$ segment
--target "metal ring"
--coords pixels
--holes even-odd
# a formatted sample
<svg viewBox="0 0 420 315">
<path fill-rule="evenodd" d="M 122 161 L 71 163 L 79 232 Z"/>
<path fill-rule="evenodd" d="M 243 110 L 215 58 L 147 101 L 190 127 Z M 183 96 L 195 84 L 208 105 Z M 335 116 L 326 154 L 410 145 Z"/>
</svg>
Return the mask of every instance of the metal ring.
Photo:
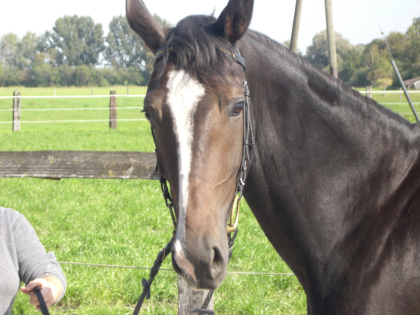
<svg viewBox="0 0 420 315">
<path fill-rule="evenodd" d="M 231 210 L 231 213 L 230 222 L 227 227 L 227 233 L 233 233 L 237 229 L 239 217 L 240 209 L 240 194 L 237 194 L 235 197 Z M 236 206 L 236 216 L 235 223 L 233 223 L 234 217 L 234 212 Z"/>
</svg>

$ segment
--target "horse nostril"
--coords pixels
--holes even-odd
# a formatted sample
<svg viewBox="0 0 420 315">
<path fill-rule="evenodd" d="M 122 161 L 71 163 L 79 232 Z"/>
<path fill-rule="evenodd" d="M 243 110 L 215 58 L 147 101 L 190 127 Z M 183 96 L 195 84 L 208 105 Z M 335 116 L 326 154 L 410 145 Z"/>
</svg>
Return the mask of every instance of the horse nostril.
<svg viewBox="0 0 420 315">
<path fill-rule="evenodd" d="M 223 271 L 223 258 L 221 254 L 220 248 L 214 247 L 211 254 L 211 268 L 210 266 L 211 273 L 214 278 L 218 277 Z"/>
</svg>

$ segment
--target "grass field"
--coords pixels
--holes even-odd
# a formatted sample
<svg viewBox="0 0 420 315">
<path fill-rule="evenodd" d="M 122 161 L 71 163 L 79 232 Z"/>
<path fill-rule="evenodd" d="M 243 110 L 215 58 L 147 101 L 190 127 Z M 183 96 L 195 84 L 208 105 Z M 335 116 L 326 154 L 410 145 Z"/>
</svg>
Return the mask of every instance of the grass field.
<svg viewBox="0 0 420 315">
<path fill-rule="evenodd" d="M 146 267 L 151 267 L 157 254 L 170 238 L 172 230 L 171 220 L 163 201 L 158 182 L 145 180 L 107 180 L 65 179 L 58 181 L 25 178 L 21 179 L 2 179 L 0 181 L 0 205 L 13 208 L 24 214 L 34 227 L 46 249 L 55 253 L 59 261 Z M 22 125 L 22 131 L 14 134 L 9 126 L 0 131 L 0 151 L 23 150 L 101 150 L 154 151 L 148 122 L 137 122 L 119 123 L 117 130 L 108 130 L 108 123 L 64 124 L 59 123 Z M 52 309 L 51 314 L 131 314 L 142 290 L 141 279 L 149 276 L 149 270 L 109 268 L 61 264 L 69 283 L 67 293 L 62 301 Z M 222 285 L 215 293 L 215 309 L 217 314 L 306 314 L 306 302 L 303 290 L 294 276 L 252 275 L 240 275 L 229 272 Z M 239 236 L 235 244 L 234 255 L 229 265 L 228 272 L 242 271 L 272 273 L 290 273 L 289 268 L 281 260 L 268 242 L 247 205 L 243 202 Z M 142 314 L 177 314 L 177 277 L 174 272 L 160 271 L 152 287 L 152 298 L 144 303 Z M 108 106 L 109 99 L 76 100 L 73 104 L 58 98 L 54 104 L 46 100 L 35 100 L 29 105 L 22 100 L 22 107 L 33 106 L 39 108 L 58 107 Z M 13 310 L 13 314 L 38 314 L 27 301 L 27 297 L 19 292 Z M 23 95 L 53 95 L 53 89 L 19 89 Z M 84 89 L 64 89 L 55 91 L 68 95 L 90 94 L 90 88 Z M 121 99 L 117 100 L 119 106 L 142 106 L 142 99 Z M 40 120 L 52 120 L 55 113 L 46 111 Z M 9 108 L 11 100 L 1 101 L 0 108 Z M 0 89 L 0 95 L 11 95 L 12 89 Z M 95 94 L 109 94 L 109 88 L 105 90 L 94 89 Z M 144 87 L 137 92 L 130 88 L 130 94 L 144 94 Z M 161 268 L 171 269 L 169 257 Z M 142 117 L 138 109 L 131 113 L 132 117 Z M 121 95 L 127 88 L 121 87 Z"/>
<path fill-rule="evenodd" d="M 0 205 L 18 210 L 32 223 L 47 251 L 54 251 L 59 261 L 146 267 L 151 266 L 158 252 L 169 240 L 172 229 L 170 218 L 164 205 L 158 182 L 143 180 L 107 180 L 65 179 L 58 181 L 34 179 L 2 179 L 0 181 Z M 11 123 L 0 124 L 0 151 L 49 150 L 154 151 L 148 122 L 143 121 L 130 122 L 118 122 L 117 130 L 108 130 L 108 122 L 61 123 L 22 123 L 20 133 L 11 133 Z M 68 288 L 64 299 L 52 309 L 52 314 L 130 314 L 142 290 L 141 279 L 148 278 L 149 270 L 108 268 L 61 264 L 68 280 Z M 241 275 L 229 273 L 222 285 L 215 293 L 215 309 L 217 314 L 306 314 L 306 301 L 304 292 L 294 276 L 252 275 Z M 228 272 L 243 271 L 270 273 L 289 273 L 289 268 L 281 260 L 269 244 L 247 205 L 243 202 L 239 236 L 235 244 L 234 255 L 228 268 Z M 22 121 L 80 120 L 109 119 L 109 98 L 88 98 L 84 99 L 22 99 L 22 109 L 45 108 L 105 108 L 105 110 L 67 111 L 22 111 Z M 145 302 L 142 314 L 177 314 L 177 277 L 174 272 L 161 271 L 153 283 L 151 300 Z M 373 94 L 376 100 L 414 122 L 414 118 L 406 101 L 397 94 Z M 117 98 L 119 119 L 144 119 L 139 109 L 123 110 L 122 107 L 142 107 L 142 98 Z M 27 303 L 27 297 L 19 293 L 13 309 L 13 314 L 39 314 Z M 56 88 L 56 95 L 91 95 L 91 88 Z M 54 95 L 54 88 L 18 88 L 22 95 Z M 126 87 L 93 88 L 94 95 L 108 95 L 110 90 L 116 90 L 118 94 L 126 94 Z M 0 100 L 0 110 L 12 109 L 12 99 Z M 12 113 L 8 111 L 0 111 L 0 121 L 11 121 Z M 145 94 L 145 87 L 130 87 L 130 94 Z M 11 96 L 14 88 L 0 88 L 0 96 Z M 412 94 L 412 99 L 420 110 L 420 94 Z M 171 268 L 170 259 L 166 260 L 162 268 Z"/>
</svg>

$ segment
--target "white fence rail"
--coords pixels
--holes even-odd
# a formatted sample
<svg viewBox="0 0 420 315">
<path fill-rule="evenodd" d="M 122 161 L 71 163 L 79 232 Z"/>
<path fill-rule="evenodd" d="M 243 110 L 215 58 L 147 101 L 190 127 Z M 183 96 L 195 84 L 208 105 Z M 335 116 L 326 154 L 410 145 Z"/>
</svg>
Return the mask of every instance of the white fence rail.
<svg viewBox="0 0 420 315">
<path fill-rule="evenodd" d="M 398 94 L 405 93 L 401 90 L 402 91 L 396 90 L 392 90 L 394 91 L 358 91 L 359 93 L 364 94 L 368 93 L 379 94 Z M 420 93 L 420 89 L 419 91 L 408 91 L 409 94 L 414 93 Z"/>
<path fill-rule="evenodd" d="M 13 131 L 20 131 L 20 123 L 79 123 L 92 122 L 109 122 L 109 127 L 115 130 L 117 121 L 146 121 L 146 119 L 117 119 L 117 109 L 116 98 L 142 98 L 146 95 L 117 95 L 115 91 L 111 91 L 109 95 L 78 95 L 56 96 L 58 95 L 50 96 L 22 96 L 16 90 L 13 96 L 0 96 L 0 99 L 13 99 L 13 109 L 1 109 L 0 112 L 13 112 L 13 121 L 0 121 L 0 124 L 12 124 Z M 34 121 L 22 120 L 20 119 L 22 111 L 88 111 L 91 110 L 110 110 L 110 115 L 109 119 L 79 120 L 52 120 Z M 110 103 L 109 107 L 91 108 L 20 108 L 21 99 L 82 99 L 82 98 L 86 99 L 99 98 L 110 98 Z M 125 110 L 140 109 L 143 107 L 119 107 L 118 110 Z"/>
<path fill-rule="evenodd" d="M 25 99 L 49 99 L 70 98 L 108 98 L 111 96 L 109 95 L 74 95 L 72 96 L 0 96 L 0 99 L 12 99 L 16 98 Z M 145 95 L 113 95 L 116 97 L 132 98 L 137 97 L 145 97 Z"/>
<path fill-rule="evenodd" d="M 14 127 L 15 131 L 20 131 L 20 123 L 72 123 L 95 122 L 109 122 L 115 125 L 117 121 L 146 121 L 146 119 L 116 119 L 116 98 L 142 98 L 146 95 L 116 95 L 115 92 L 110 95 L 89 95 L 45 96 L 23 96 L 19 95 L 13 96 L 0 96 L 0 99 L 13 99 L 14 103 L 14 109 L 0 109 L 0 112 L 16 112 L 19 114 L 12 117 L 14 117 L 13 121 L 0 121 L 0 124 L 13 124 L 13 126 L 19 125 L 18 130 Z M 89 111 L 92 110 L 110 110 L 110 118 L 106 120 L 102 119 L 94 120 L 62 120 L 40 121 L 24 121 L 20 120 L 20 112 L 25 111 Z M 20 108 L 20 99 L 81 99 L 83 98 L 87 99 L 92 98 L 110 98 L 110 107 L 90 108 Z M 368 94 L 368 96 L 374 94 L 398 94 L 402 95 L 403 90 L 383 91 L 361 90 L 363 91 L 357 91 L 362 94 Z M 142 107 L 118 107 L 118 110 L 123 110 L 142 109 Z M 399 103 L 380 103 L 383 105 L 406 105 L 404 101 Z M 411 94 L 420 93 L 420 91 L 407 91 Z M 418 101 L 412 104 L 419 105 Z M 410 114 L 408 113 L 399 113 L 402 114 Z M 19 106 L 15 105 L 19 102 Z M 19 122 L 15 120 L 19 118 Z"/>
</svg>

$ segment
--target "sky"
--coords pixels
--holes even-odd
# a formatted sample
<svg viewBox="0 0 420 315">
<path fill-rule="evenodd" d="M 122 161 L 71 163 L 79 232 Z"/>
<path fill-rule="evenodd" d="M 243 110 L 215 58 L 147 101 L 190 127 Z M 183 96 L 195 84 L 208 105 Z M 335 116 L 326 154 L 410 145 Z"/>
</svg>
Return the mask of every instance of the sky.
<svg viewBox="0 0 420 315">
<path fill-rule="evenodd" d="M 28 30 L 39 35 L 52 28 L 57 18 L 67 15 L 91 16 L 95 22 L 103 24 L 104 34 L 108 34 L 108 25 L 112 17 L 125 14 L 125 0 L 104 1 L 100 0 L 76 0 L 68 1 L 46 0 L 20 0 L 19 2 L 9 1 L 3 1 L 0 13 L 0 37 L 10 32 L 23 36 Z M 413 18 L 420 17 L 420 0 L 332 0 L 334 30 L 340 33 L 354 45 L 361 43 L 366 44 L 376 38 L 381 38 L 379 23 L 385 35 L 392 31 L 398 31 L 404 33 L 412 23 Z M 254 10 L 250 28 L 265 34 L 282 43 L 286 40 L 290 40 L 293 22 L 296 0 L 254 0 Z M 170 22 L 174 25 L 185 16 L 196 14 L 211 14 L 214 10 L 217 17 L 226 5 L 229 0 L 213 0 L 209 1 L 197 0 L 143 0 L 152 14 L 156 13 Z M 304 54 L 307 47 L 312 44 L 312 39 L 316 33 L 326 29 L 325 12 L 325 2 L 321 0 L 303 0 L 301 20 L 298 43 L 298 47 Z"/>
</svg>

